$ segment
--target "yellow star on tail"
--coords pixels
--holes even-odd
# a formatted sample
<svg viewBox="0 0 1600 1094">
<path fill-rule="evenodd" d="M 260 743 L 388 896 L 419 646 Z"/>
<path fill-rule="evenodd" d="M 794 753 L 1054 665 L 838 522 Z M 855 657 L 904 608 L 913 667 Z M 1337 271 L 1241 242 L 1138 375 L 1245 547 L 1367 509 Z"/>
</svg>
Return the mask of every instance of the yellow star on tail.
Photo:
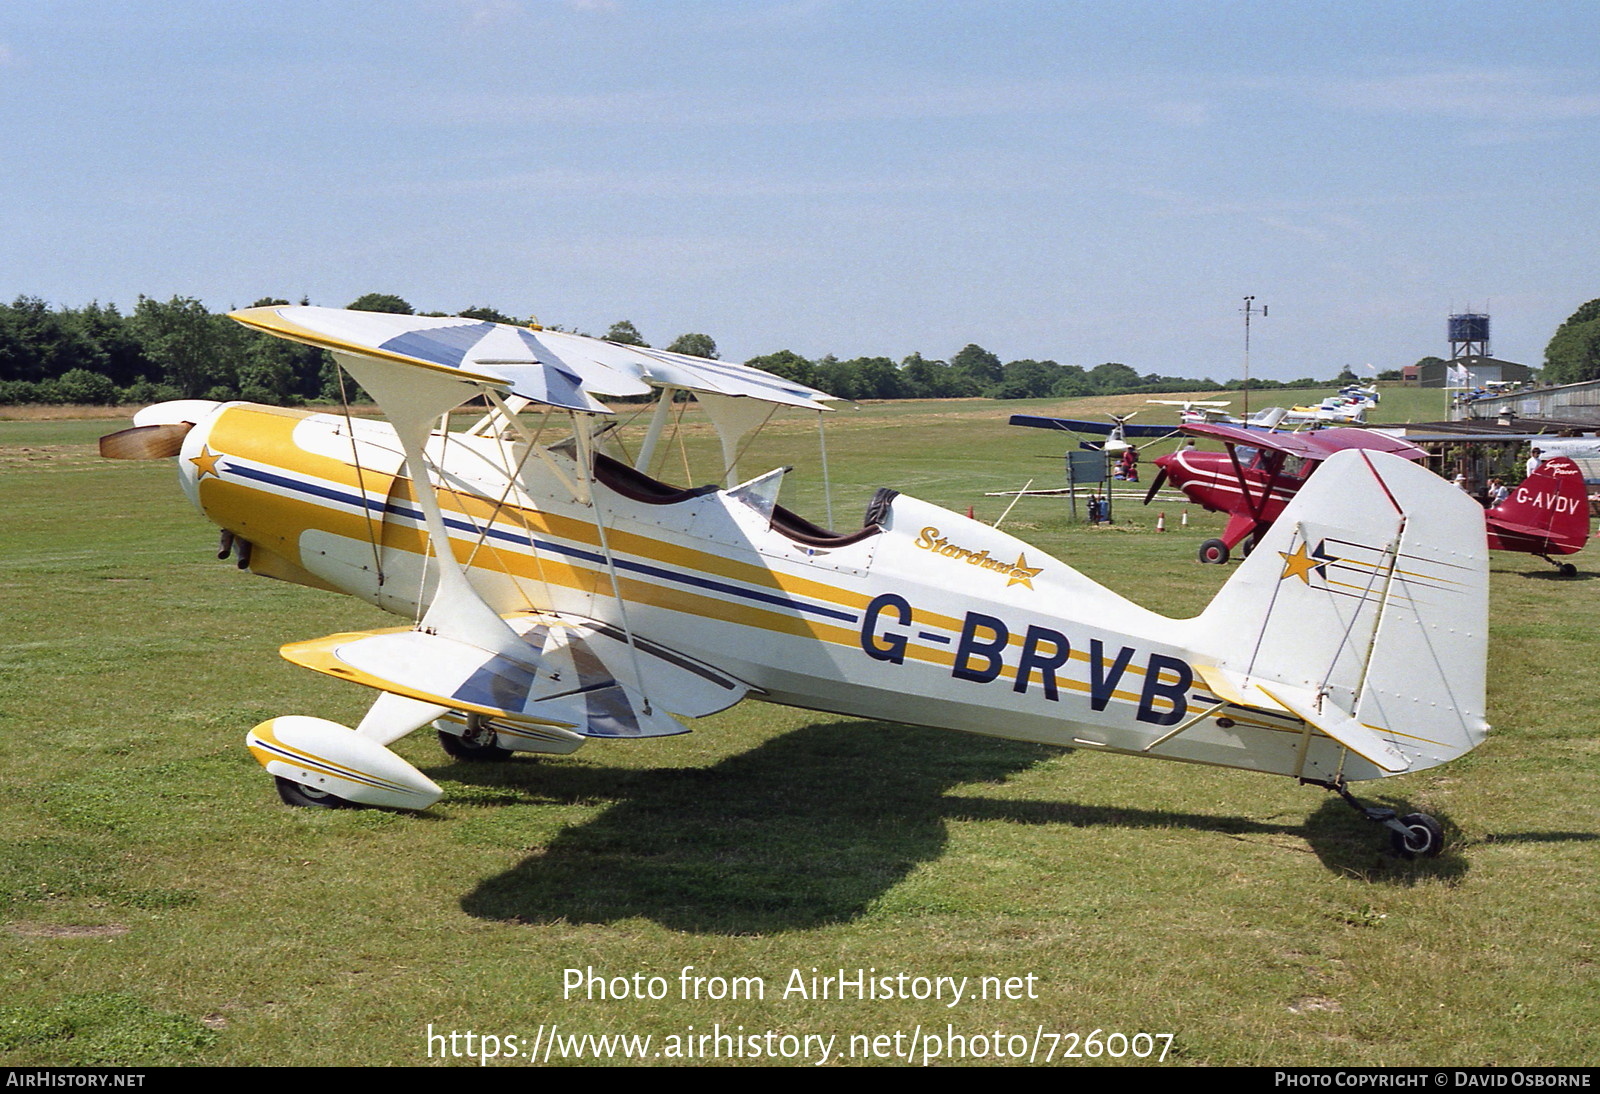
<svg viewBox="0 0 1600 1094">
<path fill-rule="evenodd" d="M 1285 565 L 1280 577 L 1280 581 L 1292 576 L 1299 577 L 1304 584 L 1310 585 L 1309 573 L 1314 570 L 1325 577 L 1325 567 L 1328 562 L 1336 560 L 1324 552 L 1320 543 L 1314 551 L 1309 551 L 1306 544 L 1302 542 L 1293 553 L 1278 552 L 1284 560 Z"/>
</svg>

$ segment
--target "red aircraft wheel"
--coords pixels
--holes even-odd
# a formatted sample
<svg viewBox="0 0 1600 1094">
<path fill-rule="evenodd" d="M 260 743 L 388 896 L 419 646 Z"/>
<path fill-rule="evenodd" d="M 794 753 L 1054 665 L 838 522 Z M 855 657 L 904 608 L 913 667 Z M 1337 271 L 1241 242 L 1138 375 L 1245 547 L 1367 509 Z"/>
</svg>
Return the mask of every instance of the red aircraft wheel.
<svg viewBox="0 0 1600 1094">
<path fill-rule="evenodd" d="M 1212 539 L 1204 542 L 1200 547 L 1198 553 L 1199 562 L 1211 564 L 1225 564 L 1229 558 L 1229 550 L 1226 544 L 1220 539 Z"/>
</svg>

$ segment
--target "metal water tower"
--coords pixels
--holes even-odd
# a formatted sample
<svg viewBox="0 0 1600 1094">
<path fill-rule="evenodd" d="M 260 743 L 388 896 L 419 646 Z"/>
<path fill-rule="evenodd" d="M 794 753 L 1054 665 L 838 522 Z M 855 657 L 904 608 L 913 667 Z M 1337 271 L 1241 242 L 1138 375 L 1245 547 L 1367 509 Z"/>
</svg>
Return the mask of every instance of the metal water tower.
<svg viewBox="0 0 1600 1094">
<path fill-rule="evenodd" d="M 1488 357 L 1490 320 L 1487 314 L 1474 313 L 1452 314 L 1448 321 L 1448 338 L 1452 349 L 1451 360 L 1467 357 Z"/>
</svg>

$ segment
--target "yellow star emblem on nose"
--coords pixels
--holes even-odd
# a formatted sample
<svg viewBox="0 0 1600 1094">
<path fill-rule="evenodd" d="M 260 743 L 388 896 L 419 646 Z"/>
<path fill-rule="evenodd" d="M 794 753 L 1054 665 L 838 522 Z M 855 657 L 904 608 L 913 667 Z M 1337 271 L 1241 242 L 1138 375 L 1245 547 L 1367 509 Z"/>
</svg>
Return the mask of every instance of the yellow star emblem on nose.
<svg viewBox="0 0 1600 1094">
<path fill-rule="evenodd" d="M 190 462 L 196 465 L 199 470 L 196 480 L 201 480 L 208 474 L 220 478 L 220 473 L 215 466 L 222 457 L 223 453 L 212 453 L 207 446 L 203 444 L 201 455 L 191 458 Z"/>
</svg>

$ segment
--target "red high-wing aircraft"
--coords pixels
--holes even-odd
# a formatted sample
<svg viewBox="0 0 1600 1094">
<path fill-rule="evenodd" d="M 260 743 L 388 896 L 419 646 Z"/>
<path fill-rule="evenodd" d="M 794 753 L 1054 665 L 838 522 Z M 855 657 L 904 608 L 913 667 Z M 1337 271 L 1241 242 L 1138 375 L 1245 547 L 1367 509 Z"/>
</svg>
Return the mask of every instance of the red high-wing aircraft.
<svg viewBox="0 0 1600 1094">
<path fill-rule="evenodd" d="M 1159 471 L 1146 497 L 1147 504 L 1168 479 L 1192 501 L 1211 511 L 1228 513 L 1230 518 L 1221 538 L 1204 541 L 1198 552 L 1201 562 L 1226 563 L 1232 549 L 1243 542 L 1245 555 L 1322 461 L 1346 448 L 1386 451 L 1410 460 L 1420 460 L 1426 453 L 1409 443 L 1385 435 L 1357 429 L 1331 429 L 1305 433 L 1280 433 L 1219 424 L 1191 424 L 1181 427 L 1185 434 L 1219 440 L 1228 448 L 1224 454 L 1184 448 L 1154 460 Z M 1569 459 L 1547 461 L 1500 505 L 1485 512 L 1488 546 L 1493 549 L 1531 553 L 1549 560 L 1565 577 L 1577 573 L 1571 563 L 1558 563 L 1550 556 L 1572 554 L 1584 548 L 1589 532 L 1586 489 L 1581 472 Z"/>
<path fill-rule="evenodd" d="M 1146 497 L 1147 504 L 1169 477 L 1176 488 L 1207 510 L 1231 514 L 1221 538 L 1208 540 L 1198 549 L 1201 562 L 1226 563 L 1233 548 L 1244 542 L 1246 554 L 1322 461 L 1343 449 L 1364 449 L 1388 452 L 1415 462 L 1426 455 L 1420 448 L 1386 435 L 1358 429 L 1330 429 L 1311 432 L 1276 432 L 1223 424 L 1191 423 L 1180 427 L 1185 434 L 1221 441 L 1228 448 L 1224 454 L 1186 447 L 1154 460 L 1159 471 Z"/>
<path fill-rule="evenodd" d="M 1497 506 L 1485 511 L 1490 549 L 1531 553 L 1543 557 L 1557 567 L 1563 576 L 1574 576 L 1577 568 L 1571 563 L 1558 563 L 1549 556 L 1574 554 L 1586 545 L 1590 530 L 1587 491 L 1582 472 L 1571 459 L 1555 458 L 1544 462 Z"/>
</svg>

